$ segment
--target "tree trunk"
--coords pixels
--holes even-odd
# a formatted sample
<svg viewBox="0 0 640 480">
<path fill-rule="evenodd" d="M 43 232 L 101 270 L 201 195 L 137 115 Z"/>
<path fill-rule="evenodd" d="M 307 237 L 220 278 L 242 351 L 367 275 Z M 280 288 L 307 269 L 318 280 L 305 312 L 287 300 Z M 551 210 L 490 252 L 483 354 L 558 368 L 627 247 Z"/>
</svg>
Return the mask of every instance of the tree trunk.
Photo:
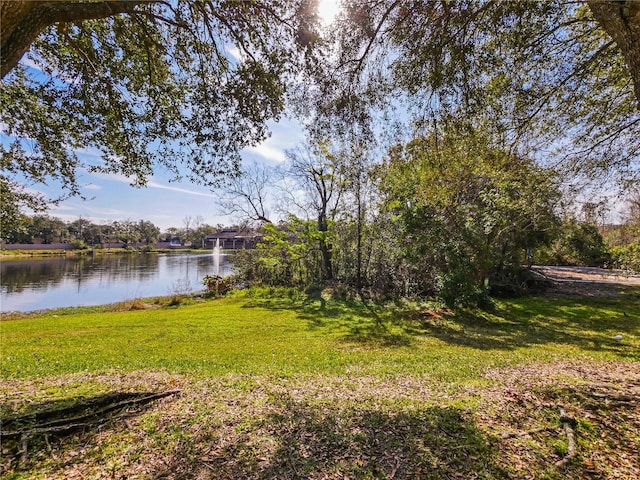
<svg viewBox="0 0 640 480">
<path fill-rule="evenodd" d="M 320 248 L 322 259 L 322 267 L 324 280 L 333 280 L 332 257 L 332 251 L 330 246 L 327 241 L 326 236 L 320 239 Z M 318 231 L 324 233 L 328 232 L 328 225 L 326 213 L 320 213 L 318 217 Z"/>
<path fill-rule="evenodd" d="M 613 1 L 609 0 L 588 0 L 588 4 L 596 20 L 600 25 L 612 38 L 620 49 L 631 74 L 639 110 L 640 108 L 640 1 L 634 0 Z"/>
<path fill-rule="evenodd" d="M 0 71 L 2 79 L 15 67 L 37 37 L 44 29 L 53 24 L 104 18 L 127 12 L 134 12 L 136 6 L 142 1 L 110 1 L 94 2 L 36 1 L 23 0 L 19 1 L 3 0 L 0 4 L 0 59 Z"/>
<path fill-rule="evenodd" d="M 358 176 L 356 192 L 357 212 L 357 250 L 356 279 L 356 286 L 358 290 L 362 290 L 362 241 L 363 217 L 363 208 L 361 196 L 361 187 L 360 176 Z"/>
</svg>

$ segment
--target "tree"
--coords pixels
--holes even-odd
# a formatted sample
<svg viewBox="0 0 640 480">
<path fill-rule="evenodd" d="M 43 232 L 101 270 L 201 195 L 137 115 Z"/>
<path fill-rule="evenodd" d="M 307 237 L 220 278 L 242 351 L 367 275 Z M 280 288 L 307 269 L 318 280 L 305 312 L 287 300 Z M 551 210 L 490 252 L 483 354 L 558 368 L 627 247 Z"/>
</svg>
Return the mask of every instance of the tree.
<svg viewBox="0 0 640 480">
<path fill-rule="evenodd" d="M 316 123 L 331 131 L 345 129 L 342 120 L 369 122 L 376 110 L 402 103 L 410 113 L 410 127 L 422 133 L 436 120 L 441 126 L 463 120 L 491 134 L 495 143 L 517 155 L 535 157 L 551 163 L 563 162 L 568 174 L 577 173 L 595 178 L 613 172 L 623 186 L 626 180 L 638 180 L 640 152 L 640 112 L 632 75 L 620 47 L 601 27 L 586 3 L 468 0 L 448 2 L 418 1 L 411 2 L 352 0 L 347 2 L 336 35 L 336 61 L 318 81 L 318 87 L 314 89 L 318 115 Z M 633 32 L 637 32 L 638 18 L 635 4 L 626 17 Z M 614 5 L 624 11 L 625 2 L 599 2 Z M 630 55 L 640 58 L 640 53 L 633 44 Z"/>
<path fill-rule="evenodd" d="M 32 236 L 30 232 L 32 227 L 31 218 L 18 212 L 15 212 L 15 216 L 11 219 L 13 220 L 8 226 L 2 221 L 2 234 L 1 239 L 3 243 L 5 242 L 10 244 L 15 243 L 32 243 Z"/>
<path fill-rule="evenodd" d="M 30 233 L 32 238 L 40 238 L 44 244 L 48 244 L 58 242 L 63 242 L 67 241 L 68 233 L 68 227 L 63 221 L 58 218 L 52 217 L 48 215 L 34 215 L 31 220 L 31 224 Z"/>
<path fill-rule="evenodd" d="M 598 23 L 613 39 L 623 54 L 634 83 L 635 93 L 640 109 L 640 3 L 634 0 L 615 1 L 589 0 L 588 5 Z"/>
<path fill-rule="evenodd" d="M 116 240 L 116 239 L 127 244 L 137 243 L 140 239 L 140 233 L 135 222 L 130 219 L 112 222 L 111 227 L 111 241 Z"/>
<path fill-rule="evenodd" d="M 624 206 L 621 212 L 621 224 L 617 225 L 608 225 L 605 230 L 606 234 L 606 241 L 609 246 L 625 246 L 636 245 L 640 249 L 640 187 L 628 192 L 624 202 Z"/>
<path fill-rule="evenodd" d="M 91 240 L 87 241 L 85 234 L 91 224 L 90 220 L 80 217 L 78 219 L 72 222 L 68 226 L 68 230 L 75 240 L 82 241 L 86 243 L 93 243 Z"/>
<path fill-rule="evenodd" d="M 552 258 L 550 260 L 557 264 L 566 265 L 577 265 L 596 266 L 601 267 L 606 265 L 610 259 L 607 246 L 598 230 L 598 227 L 594 224 L 578 221 L 572 217 L 564 221 L 559 231 L 559 235 L 551 247 Z"/>
<path fill-rule="evenodd" d="M 336 270 L 341 280 L 353 285 L 360 291 L 364 285 L 367 274 L 367 261 L 372 251 L 372 242 L 380 230 L 373 232 L 369 225 L 374 221 L 375 207 L 379 200 L 375 196 L 376 191 L 371 173 L 373 152 L 365 142 L 356 136 L 334 143 L 340 145 L 332 155 L 336 160 L 340 158 L 337 171 L 341 185 L 341 202 L 335 207 L 334 233 L 336 240 L 334 244 L 333 257 L 338 267 Z"/>
<path fill-rule="evenodd" d="M 314 45 L 315 13 L 309 0 L 240 2 L 232 0 L 180 1 L 173 2 L 159 1 L 5 1 L 1 2 L 2 113 L 0 121 L 11 143 L 1 147 L 1 184 L 3 223 L 21 208 L 45 209 L 47 199 L 32 194 L 21 186 L 57 182 L 66 194 L 79 195 L 78 170 L 126 174 L 134 185 L 144 185 L 154 168 L 164 167 L 176 176 L 207 184 L 215 184 L 226 175 L 237 173 L 240 149 L 263 140 L 268 133 L 264 122 L 282 114 L 287 80 L 293 77 L 303 58 L 298 54 Z M 100 159 L 84 164 L 76 152 L 87 149 L 96 152 Z M 32 68 L 18 62 L 25 53 Z"/>
<path fill-rule="evenodd" d="M 199 244 L 202 240 L 197 233 L 200 229 L 204 222 L 204 218 L 200 215 L 193 217 L 190 215 L 186 215 L 182 220 L 184 227 L 180 235 L 183 242 L 190 242 L 193 244 Z"/>
<path fill-rule="evenodd" d="M 264 223 L 270 223 L 268 205 L 269 189 L 275 184 L 275 169 L 263 164 L 254 163 L 242 171 L 239 175 L 230 180 L 228 184 L 222 189 L 221 196 L 219 203 L 226 214 L 231 215 L 238 214 L 253 222 Z"/>
<path fill-rule="evenodd" d="M 265 223 L 261 230 L 262 239 L 258 242 L 256 251 L 249 254 L 250 258 L 245 260 L 248 251 L 241 252 L 240 271 L 244 279 L 255 280 L 271 285 L 292 286 L 309 286 L 321 279 L 318 271 L 314 247 L 318 239 L 318 234 L 315 221 L 304 221 L 290 214 L 286 220 L 277 225 L 271 222 Z"/>
<path fill-rule="evenodd" d="M 205 245 L 205 238 L 209 235 L 213 233 L 222 229 L 223 228 L 218 228 L 206 223 L 200 223 L 192 232 L 191 239 L 193 246 L 200 247 Z"/>
<path fill-rule="evenodd" d="M 486 298 L 489 279 L 501 283 L 516 277 L 521 268 L 526 250 L 548 243 L 551 239 L 550 233 L 557 222 L 554 210 L 560 196 L 555 173 L 538 167 L 532 161 L 511 155 L 492 146 L 479 131 L 457 132 L 438 137 L 434 134 L 417 138 L 405 146 L 397 146 L 391 150 L 387 164 L 381 171 L 381 186 L 385 196 L 385 207 L 394 214 L 404 245 L 405 254 L 418 277 L 415 284 L 423 292 L 435 291 L 450 305 L 479 303 Z"/>
<path fill-rule="evenodd" d="M 163 237 L 165 241 L 169 242 L 172 238 L 179 237 L 180 237 L 181 233 L 182 233 L 180 229 L 176 227 L 168 227 L 163 233 Z"/>
<path fill-rule="evenodd" d="M 340 204 L 341 197 L 344 191 L 344 181 L 339 160 L 334 153 L 330 151 L 329 145 L 323 143 L 316 145 L 306 145 L 287 152 L 289 165 L 287 174 L 295 179 L 304 194 L 308 207 L 314 212 L 317 224 L 318 240 L 322 263 L 323 280 L 332 280 L 333 276 L 332 232 L 330 230 L 330 225 L 334 219 Z"/>
<path fill-rule="evenodd" d="M 160 233 L 160 229 L 156 225 L 149 221 L 139 220 L 136 224 L 138 235 L 141 240 L 145 242 L 146 245 L 157 241 L 159 237 Z"/>
</svg>

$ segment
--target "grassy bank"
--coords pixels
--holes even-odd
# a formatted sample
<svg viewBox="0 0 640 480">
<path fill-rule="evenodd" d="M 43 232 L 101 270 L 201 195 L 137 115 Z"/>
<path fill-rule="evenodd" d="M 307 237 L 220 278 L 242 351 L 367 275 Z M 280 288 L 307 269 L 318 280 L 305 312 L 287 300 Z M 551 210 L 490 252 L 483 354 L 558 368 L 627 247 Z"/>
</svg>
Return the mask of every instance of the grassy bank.
<svg viewBox="0 0 640 480">
<path fill-rule="evenodd" d="M 428 305 L 380 305 L 332 298 L 330 292 L 308 295 L 291 291 L 238 293 L 228 298 L 146 310 L 99 312 L 97 308 L 58 311 L 1 322 L 2 417 L 9 419 L 64 405 L 86 410 L 86 404 L 114 392 L 145 393 L 179 389 L 182 393 L 141 405 L 118 409 L 67 435 L 34 433 L 27 448 L 16 440 L 3 454 L 4 473 L 21 479 L 49 475 L 55 478 L 147 477 L 196 478 L 401 478 L 561 478 L 572 477 L 631 478 L 640 467 L 640 422 L 640 291 L 628 289 L 618 298 L 535 297 L 498 302 L 495 312 L 447 312 Z M 559 421 L 561 407 L 568 417 L 575 418 L 576 452 L 570 455 L 568 436 Z M 22 428 L 27 433 L 39 420 L 21 416 Z"/>
</svg>

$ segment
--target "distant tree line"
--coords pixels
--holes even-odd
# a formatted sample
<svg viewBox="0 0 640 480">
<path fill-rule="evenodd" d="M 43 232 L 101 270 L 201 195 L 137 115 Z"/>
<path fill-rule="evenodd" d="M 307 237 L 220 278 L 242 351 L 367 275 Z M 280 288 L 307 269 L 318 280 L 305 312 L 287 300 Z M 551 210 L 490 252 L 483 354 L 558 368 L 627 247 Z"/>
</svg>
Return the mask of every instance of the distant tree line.
<svg viewBox="0 0 640 480">
<path fill-rule="evenodd" d="M 187 216 L 183 218 L 181 227 L 170 227 L 163 231 L 151 221 L 126 219 L 104 223 L 96 223 L 81 217 L 72 221 L 66 221 L 47 214 L 36 214 L 31 216 L 23 215 L 8 228 L 2 228 L 2 242 L 9 244 L 39 244 L 68 243 L 80 242 L 85 245 L 101 245 L 117 243 L 129 244 L 143 244 L 147 245 L 161 241 L 177 240 L 181 245 L 188 245 L 196 248 L 204 246 L 206 237 L 226 229 L 235 230 L 239 232 L 247 232 L 249 228 L 247 224 L 225 227 L 219 224 L 214 226 L 204 222 L 202 216 Z"/>
<path fill-rule="evenodd" d="M 44 215 L 22 216 L 19 222 L 15 222 L 11 229 L 4 228 L 2 232 L 3 242 L 8 243 L 22 243 L 26 244 L 39 243 L 44 244 L 82 242 L 87 245 L 98 245 L 108 243 L 143 243 L 148 244 L 156 242 L 160 237 L 160 229 L 150 221 L 140 220 L 126 220 L 114 221 L 104 224 L 98 224 L 81 217 L 72 221 L 64 221 L 58 218 L 46 214 Z"/>
</svg>

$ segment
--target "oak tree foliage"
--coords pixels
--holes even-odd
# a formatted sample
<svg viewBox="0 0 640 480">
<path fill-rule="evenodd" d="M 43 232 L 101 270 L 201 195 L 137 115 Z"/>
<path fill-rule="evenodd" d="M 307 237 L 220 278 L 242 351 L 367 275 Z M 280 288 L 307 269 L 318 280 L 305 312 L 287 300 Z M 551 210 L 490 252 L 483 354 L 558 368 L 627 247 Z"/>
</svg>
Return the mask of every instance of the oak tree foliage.
<svg viewBox="0 0 640 480">
<path fill-rule="evenodd" d="M 1 147 L 2 222 L 9 222 L 21 207 L 42 208 L 47 199 L 33 191 L 39 184 L 57 182 L 68 196 L 80 194 L 82 171 L 123 174 L 135 185 L 143 185 L 155 169 L 167 169 L 177 178 L 185 175 L 190 181 L 214 185 L 223 177 L 237 174 L 241 148 L 258 143 L 268 135 L 264 122 L 282 115 L 287 83 L 307 59 L 314 42 L 315 8 L 306 0 L 292 1 L 183 0 L 173 1 L 125 1 L 39 2 L 17 1 L 2 2 L 2 112 L 0 120 L 6 140 Z M 80 160 L 77 152 L 95 153 L 87 163 Z"/>
<path fill-rule="evenodd" d="M 339 132 L 355 122 L 369 123 L 378 111 L 402 104 L 408 113 L 409 126 L 418 133 L 425 132 L 435 123 L 447 126 L 462 122 L 491 133 L 493 141 L 514 153 L 565 166 L 569 173 L 593 179 L 613 175 L 622 188 L 640 178 L 640 96 L 637 89 L 640 82 L 635 64 L 640 56 L 640 3 L 632 1 L 548 2 L 477 0 L 440 1 L 350 0 L 345 3 L 336 34 L 335 63 L 316 88 L 317 124 L 325 131 Z M 615 16 L 620 22 L 608 22 Z"/>
</svg>

